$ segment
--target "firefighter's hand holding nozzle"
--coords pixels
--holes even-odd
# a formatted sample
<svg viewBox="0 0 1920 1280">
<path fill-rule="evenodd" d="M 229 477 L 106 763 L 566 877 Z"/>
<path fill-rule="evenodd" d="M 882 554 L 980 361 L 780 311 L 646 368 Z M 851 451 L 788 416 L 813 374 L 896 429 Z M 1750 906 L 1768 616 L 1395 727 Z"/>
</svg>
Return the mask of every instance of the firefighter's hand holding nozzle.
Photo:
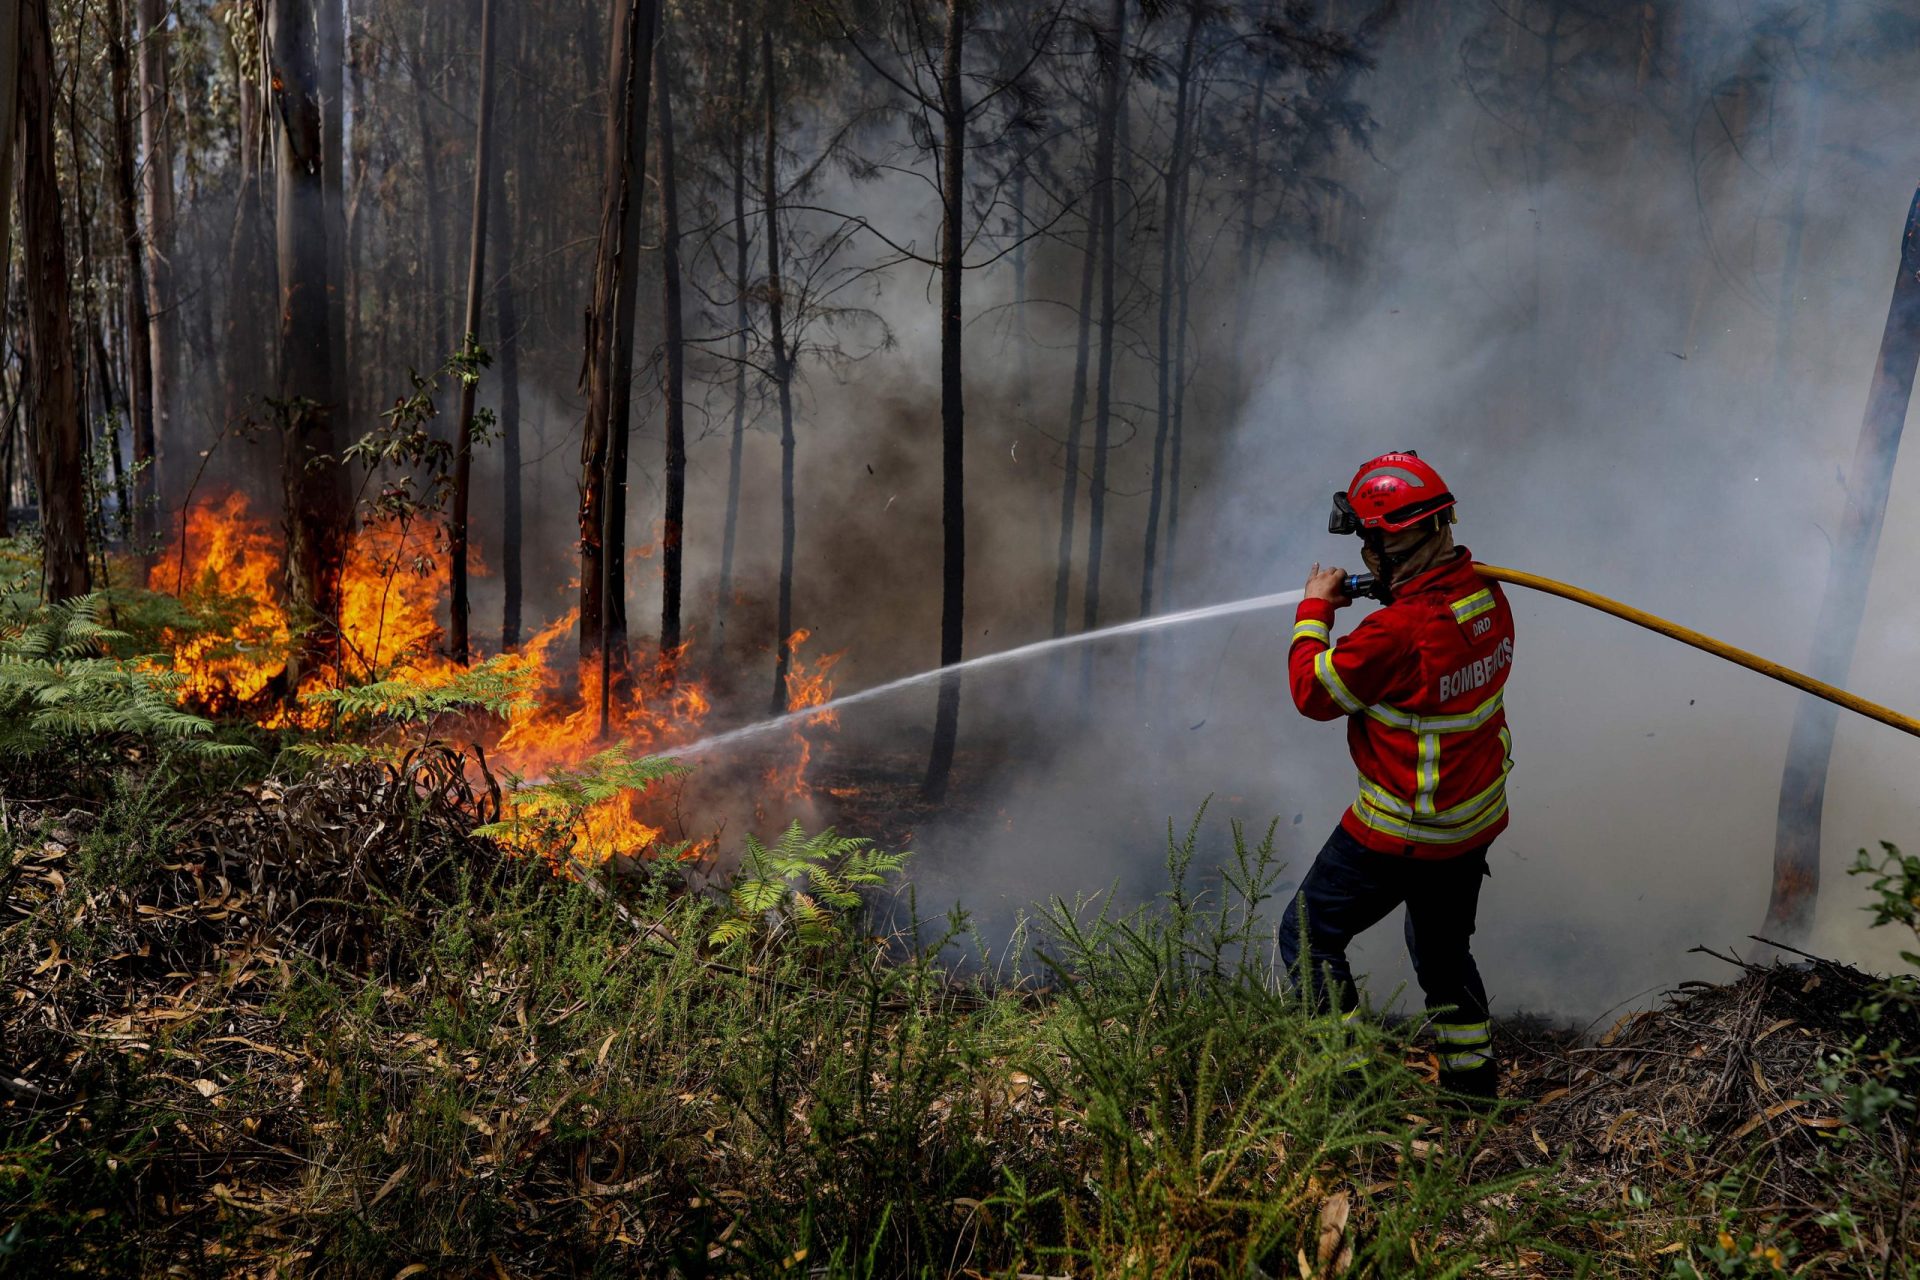
<svg viewBox="0 0 1920 1280">
<path fill-rule="evenodd" d="M 1353 599 L 1346 592 L 1347 571 L 1341 568 L 1324 568 L 1316 562 L 1306 583 L 1305 598 L 1325 600 L 1336 609 L 1350 605 Z"/>
</svg>

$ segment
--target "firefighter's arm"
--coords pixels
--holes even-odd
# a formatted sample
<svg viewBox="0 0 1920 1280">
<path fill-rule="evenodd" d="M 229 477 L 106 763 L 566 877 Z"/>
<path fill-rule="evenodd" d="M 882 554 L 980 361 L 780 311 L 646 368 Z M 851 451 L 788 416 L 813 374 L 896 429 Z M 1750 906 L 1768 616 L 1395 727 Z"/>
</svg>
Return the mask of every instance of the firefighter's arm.
<svg viewBox="0 0 1920 1280">
<path fill-rule="evenodd" d="M 1401 693 L 1412 665 L 1411 641 L 1394 622 L 1390 610 L 1371 614 L 1335 648 L 1329 634 L 1335 608 L 1331 601 L 1309 598 L 1298 605 L 1288 659 L 1290 690 L 1296 707 L 1310 719 L 1331 720 L 1346 717 Z"/>
</svg>

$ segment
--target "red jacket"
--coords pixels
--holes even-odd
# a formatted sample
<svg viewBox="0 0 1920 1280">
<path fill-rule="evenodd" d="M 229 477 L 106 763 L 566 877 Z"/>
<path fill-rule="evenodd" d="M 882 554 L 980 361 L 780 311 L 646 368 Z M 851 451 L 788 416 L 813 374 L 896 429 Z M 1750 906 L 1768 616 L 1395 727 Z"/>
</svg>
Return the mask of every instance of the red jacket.
<svg viewBox="0 0 1920 1280">
<path fill-rule="evenodd" d="M 1359 772 L 1359 796 L 1341 822 L 1360 843 L 1379 852 L 1429 859 L 1446 858 L 1486 844 L 1505 828 L 1508 818 L 1505 779 L 1513 764 L 1502 700 L 1515 638 L 1512 614 L 1500 585 L 1477 575 L 1465 548 L 1455 558 L 1396 587 L 1396 600 L 1368 616 L 1334 648 L 1329 631 L 1335 609 L 1326 601 L 1306 598 L 1298 607 L 1288 661 L 1292 699 L 1303 714 L 1321 721 L 1347 717 L 1349 748 Z"/>
</svg>

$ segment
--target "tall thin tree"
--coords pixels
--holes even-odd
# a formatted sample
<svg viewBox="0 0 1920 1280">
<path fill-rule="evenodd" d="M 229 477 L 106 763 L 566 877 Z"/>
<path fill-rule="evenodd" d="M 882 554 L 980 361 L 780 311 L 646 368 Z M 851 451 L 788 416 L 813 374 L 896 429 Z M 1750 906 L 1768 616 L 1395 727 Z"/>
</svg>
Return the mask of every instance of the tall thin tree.
<svg viewBox="0 0 1920 1280">
<path fill-rule="evenodd" d="M 762 185 L 762 200 L 766 221 L 768 279 L 766 288 L 772 368 L 781 421 L 781 544 L 776 613 L 774 682 L 769 708 L 775 716 L 787 710 L 791 648 L 788 642 L 793 630 L 793 581 L 796 528 L 794 484 L 795 466 L 795 437 L 790 358 L 786 338 L 780 251 L 780 192 L 778 182 L 778 143 L 779 101 L 773 49 L 772 15 L 763 18 L 761 45 L 762 80 L 765 114 Z"/>
<path fill-rule="evenodd" d="M 327 231 L 319 42 L 314 8 L 297 0 L 269 0 L 269 36 L 273 91 L 275 95 L 276 250 L 279 272 L 279 388 L 285 423 L 284 465 L 290 597 L 312 624 L 303 657 L 322 666 L 338 660 L 340 581 L 347 549 L 351 499 L 339 441 L 339 371 L 331 341 L 329 294 L 334 282 Z"/>
<path fill-rule="evenodd" d="M 470 356 L 477 352 L 484 291 L 486 242 L 493 144 L 494 0 L 481 0 L 480 62 L 470 234 L 470 248 L 462 342 L 463 352 Z M 463 368 L 454 459 L 454 479 L 449 526 L 450 596 L 449 650 L 453 661 L 465 665 L 470 661 L 468 547 L 477 370 Z"/>
<path fill-rule="evenodd" d="M 662 531 L 662 583 L 660 649 L 663 670 L 670 676 L 681 644 L 682 582 L 687 460 L 685 430 L 685 381 L 686 349 L 682 308 L 681 252 L 673 112 L 674 87 L 666 9 L 662 7 L 660 36 L 656 43 L 659 151 L 659 180 L 665 359 L 665 507 Z"/>
<path fill-rule="evenodd" d="M 34 482 L 39 496 L 42 542 L 42 592 L 48 600 L 64 600 L 88 592 L 92 583 L 88 552 L 86 497 L 86 435 L 76 376 L 70 282 L 55 149 L 56 82 L 47 0 L 21 0 L 19 15 L 21 36 L 20 117 L 23 145 L 20 191 L 26 271 L 27 328 Z"/>
</svg>

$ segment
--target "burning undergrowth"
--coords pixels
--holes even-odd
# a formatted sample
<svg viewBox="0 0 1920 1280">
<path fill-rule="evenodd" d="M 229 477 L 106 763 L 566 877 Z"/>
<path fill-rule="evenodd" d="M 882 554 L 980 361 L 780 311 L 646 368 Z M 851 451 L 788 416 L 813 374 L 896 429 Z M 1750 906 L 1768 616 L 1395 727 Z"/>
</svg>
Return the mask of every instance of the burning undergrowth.
<svg viewBox="0 0 1920 1280">
<path fill-rule="evenodd" d="M 148 589 L 179 601 L 189 618 L 160 632 L 170 665 L 183 675 L 182 702 L 206 713 L 329 738 L 348 736 L 396 752 L 432 733 L 464 738 L 506 783 L 505 817 L 513 818 L 521 784 L 585 771 L 612 749 L 624 760 L 668 753 L 697 739 L 726 714 L 694 665 L 692 642 L 632 663 L 604 683 L 597 659 L 576 656 L 577 609 L 558 616 L 518 647 L 464 667 L 445 654 L 440 619 L 445 615 L 448 580 L 436 523 L 387 515 L 367 520 L 355 530 L 344 564 L 335 662 L 294 675 L 302 627 L 286 603 L 283 540 L 240 492 L 192 505 L 168 547 L 147 570 Z M 583 818 L 570 848 L 553 855 L 557 866 L 675 854 L 699 857 L 713 846 L 713 833 L 689 828 L 684 810 L 658 798 L 626 794 L 603 798 Z M 750 790 L 756 811 L 808 802 L 815 793 L 809 774 L 838 721 L 828 709 L 725 771 L 728 791 Z M 789 635 L 788 710 L 819 707 L 831 700 L 838 653 L 803 655 L 810 631 Z M 343 706 L 362 712 L 357 725 L 343 722 Z M 367 698 L 342 697 L 350 688 L 371 691 Z"/>
</svg>

